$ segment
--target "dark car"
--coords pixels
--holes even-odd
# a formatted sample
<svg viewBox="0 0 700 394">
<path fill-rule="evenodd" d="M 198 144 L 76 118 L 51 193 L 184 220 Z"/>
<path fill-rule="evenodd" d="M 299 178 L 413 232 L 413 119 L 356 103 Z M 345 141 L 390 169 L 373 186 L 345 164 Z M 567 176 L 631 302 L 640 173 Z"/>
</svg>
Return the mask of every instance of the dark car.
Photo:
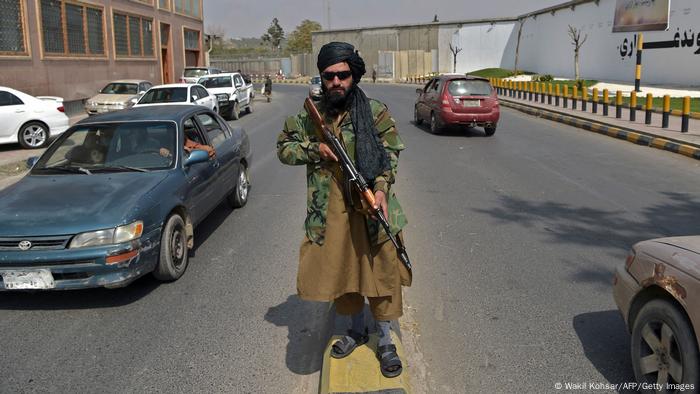
<svg viewBox="0 0 700 394">
<path fill-rule="evenodd" d="M 439 133 L 445 126 L 452 126 L 483 127 L 487 136 L 495 134 L 500 115 L 500 110 L 497 96 L 488 79 L 461 74 L 445 74 L 433 78 L 422 88 L 417 89 L 417 97 L 414 109 L 414 121 L 418 126 L 425 120 L 429 121 L 430 131 L 435 134 Z"/>
<path fill-rule="evenodd" d="M 227 199 L 234 208 L 246 205 L 250 185 L 248 176 L 251 154 L 249 140 L 243 128 L 232 128 L 216 113 L 201 106 L 151 106 L 95 116 L 79 122 L 58 138 L 39 159 L 30 159 L 33 165 L 28 175 L 0 192 L 0 290 L 27 289 L 71 289 L 95 287 L 121 287 L 150 272 L 159 280 L 174 281 L 184 273 L 188 264 L 188 250 L 194 246 L 195 227 L 222 201 Z M 205 150 L 194 150 L 188 154 L 183 147 L 186 139 L 215 147 L 216 155 L 210 158 Z"/>
</svg>

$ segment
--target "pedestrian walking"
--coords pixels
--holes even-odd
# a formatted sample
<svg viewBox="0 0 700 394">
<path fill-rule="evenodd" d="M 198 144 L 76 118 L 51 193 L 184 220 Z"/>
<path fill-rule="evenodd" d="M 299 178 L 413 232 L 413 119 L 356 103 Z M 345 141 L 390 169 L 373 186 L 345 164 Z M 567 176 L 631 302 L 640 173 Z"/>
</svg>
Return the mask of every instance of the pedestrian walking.
<svg viewBox="0 0 700 394">
<path fill-rule="evenodd" d="M 402 317 L 402 286 L 411 286 L 412 274 L 401 262 L 393 245 L 369 212 L 356 190 L 347 182 L 332 149 L 317 136 L 308 113 L 304 110 L 287 119 L 277 141 L 278 157 L 286 165 L 307 165 L 307 214 L 304 226 L 305 236 L 300 246 L 297 288 L 300 298 L 312 301 L 334 301 L 337 314 L 351 316 L 352 326 L 343 337 L 332 345 L 331 357 L 344 358 L 369 340 L 364 314 L 365 296 L 376 323 L 379 339 L 376 352 L 382 374 L 388 378 L 401 375 L 402 365 L 390 334 L 390 321 Z M 381 208 L 390 225 L 391 233 L 402 238 L 401 230 L 408 222 L 393 190 L 399 154 L 404 147 L 388 108 L 378 100 L 369 99 L 358 85 L 366 71 L 364 62 L 351 44 L 334 42 L 322 46 L 316 63 L 322 79 L 322 97 L 316 106 L 326 123 L 340 140 L 359 171 L 374 191 L 375 209 Z"/>
</svg>

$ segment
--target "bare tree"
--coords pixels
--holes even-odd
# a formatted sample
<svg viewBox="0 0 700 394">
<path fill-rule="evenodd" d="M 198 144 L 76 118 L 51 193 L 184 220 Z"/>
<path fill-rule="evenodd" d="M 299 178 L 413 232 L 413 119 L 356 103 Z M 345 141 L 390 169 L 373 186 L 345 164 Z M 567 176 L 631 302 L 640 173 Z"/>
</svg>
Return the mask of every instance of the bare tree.
<svg viewBox="0 0 700 394">
<path fill-rule="evenodd" d="M 514 75 L 517 77 L 518 73 L 519 51 L 521 39 L 521 35 L 524 22 L 524 20 L 520 18 L 519 23 L 519 24 L 517 40 L 515 56 L 514 67 Z"/>
<path fill-rule="evenodd" d="M 462 51 L 462 48 L 456 47 L 458 46 L 453 46 L 451 42 L 449 45 L 449 48 L 453 55 L 453 72 L 456 73 L 457 54 Z"/>
<path fill-rule="evenodd" d="M 580 79 L 579 54 L 580 49 L 585 42 L 588 36 L 587 33 L 581 40 L 581 30 L 577 29 L 570 25 L 568 25 L 568 33 L 572 41 L 572 45 L 574 46 L 574 50 L 575 56 L 574 55 L 575 67 L 575 79 L 578 80 Z"/>
</svg>

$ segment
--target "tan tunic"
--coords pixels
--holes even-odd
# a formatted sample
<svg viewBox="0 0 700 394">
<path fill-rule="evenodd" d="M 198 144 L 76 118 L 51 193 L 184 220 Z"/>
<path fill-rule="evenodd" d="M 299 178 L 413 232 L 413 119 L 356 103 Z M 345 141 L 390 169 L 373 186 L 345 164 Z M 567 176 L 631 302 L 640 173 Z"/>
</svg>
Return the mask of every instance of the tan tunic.
<svg viewBox="0 0 700 394">
<path fill-rule="evenodd" d="M 373 246 L 371 244 L 364 215 L 351 208 L 346 207 L 340 186 L 334 176 L 330 192 L 324 245 L 318 245 L 305 237 L 301 244 L 297 284 L 298 294 L 303 299 L 311 301 L 331 301 L 346 293 L 359 293 L 364 296 L 371 297 L 390 296 L 400 289 L 401 285 L 410 286 L 412 279 L 411 275 L 399 259 L 393 244 L 389 241 Z"/>
</svg>

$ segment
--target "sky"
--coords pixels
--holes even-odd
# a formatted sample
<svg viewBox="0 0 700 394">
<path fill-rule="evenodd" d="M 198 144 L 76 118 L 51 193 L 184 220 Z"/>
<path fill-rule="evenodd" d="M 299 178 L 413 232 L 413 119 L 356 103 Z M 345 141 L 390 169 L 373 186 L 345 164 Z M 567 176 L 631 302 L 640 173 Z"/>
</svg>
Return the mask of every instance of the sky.
<svg viewBox="0 0 700 394">
<path fill-rule="evenodd" d="M 232 38 L 259 37 L 265 33 L 273 18 L 277 17 L 286 34 L 291 33 L 305 18 L 321 23 L 324 29 L 328 29 L 330 15 L 330 29 L 383 26 L 399 24 L 430 23 L 436 13 L 440 21 L 449 21 L 501 17 L 512 17 L 566 2 L 566 0 L 426 0 L 421 1 L 409 0 L 251 0 L 246 1 L 234 0 L 204 0 L 204 17 L 205 31 L 209 32 L 211 28 L 223 29 L 226 36 Z"/>
</svg>

